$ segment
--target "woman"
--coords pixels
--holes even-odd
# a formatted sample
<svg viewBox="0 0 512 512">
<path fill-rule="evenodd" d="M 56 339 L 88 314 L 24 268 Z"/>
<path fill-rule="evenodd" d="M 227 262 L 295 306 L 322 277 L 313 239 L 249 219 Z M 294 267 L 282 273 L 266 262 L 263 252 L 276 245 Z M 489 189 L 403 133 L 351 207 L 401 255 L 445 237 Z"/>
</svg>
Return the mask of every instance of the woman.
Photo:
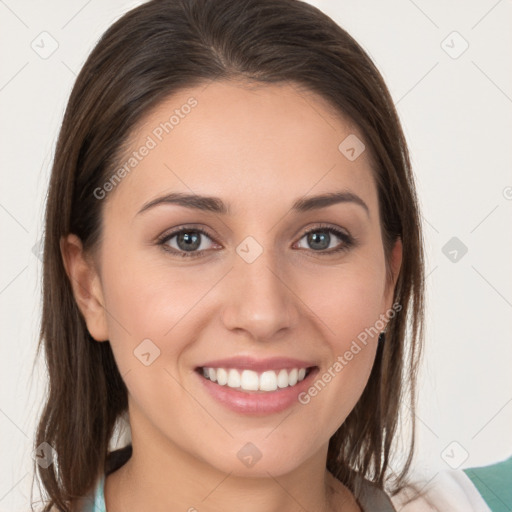
<svg viewBox="0 0 512 512">
<path fill-rule="evenodd" d="M 421 350 L 423 311 L 423 253 L 419 211 L 406 143 L 388 90 L 370 58 L 347 33 L 313 6 L 294 0 L 153 0 L 130 11 L 105 32 L 79 74 L 68 104 L 56 150 L 47 204 L 44 255 L 44 297 L 40 348 L 44 346 L 50 377 L 49 396 L 38 427 L 36 446 L 49 446 L 54 458 L 36 469 L 49 499 L 45 510 L 109 510 L 231 510 L 242 505 L 244 510 L 394 510 L 390 498 L 403 488 L 414 450 L 414 413 L 416 372 Z M 402 401 L 411 415 L 411 439 L 399 466 L 393 459 Z M 112 434 L 125 414 L 130 421 L 131 445 L 109 453 Z"/>
</svg>

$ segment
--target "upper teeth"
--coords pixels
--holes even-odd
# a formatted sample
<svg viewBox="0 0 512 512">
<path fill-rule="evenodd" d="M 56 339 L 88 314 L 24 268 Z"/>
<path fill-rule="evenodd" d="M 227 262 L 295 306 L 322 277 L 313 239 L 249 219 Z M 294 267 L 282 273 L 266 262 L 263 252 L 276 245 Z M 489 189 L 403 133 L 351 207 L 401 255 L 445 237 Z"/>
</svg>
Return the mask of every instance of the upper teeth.
<svg viewBox="0 0 512 512">
<path fill-rule="evenodd" d="M 221 385 L 226 385 L 232 388 L 238 388 L 249 391 L 273 391 L 279 388 L 285 388 L 289 386 L 293 386 L 304 379 L 306 374 L 306 368 L 295 369 L 289 370 L 283 369 L 276 371 L 271 370 L 260 373 L 250 370 L 246 370 L 240 371 L 236 369 L 214 368 L 203 367 L 203 373 L 204 377 Z"/>
</svg>

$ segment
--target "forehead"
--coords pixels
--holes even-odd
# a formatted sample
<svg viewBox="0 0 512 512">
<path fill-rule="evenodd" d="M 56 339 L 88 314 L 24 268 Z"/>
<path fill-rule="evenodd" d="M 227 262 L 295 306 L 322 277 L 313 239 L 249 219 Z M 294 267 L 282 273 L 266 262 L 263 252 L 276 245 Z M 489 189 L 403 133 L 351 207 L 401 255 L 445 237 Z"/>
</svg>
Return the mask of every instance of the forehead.
<svg viewBox="0 0 512 512">
<path fill-rule="evenodd" d="M 363 196 L 369 204 L 377 200 L 368 151 L 364 151 L 354 160 L 348 159 L 338 146 L 349 137 L 363 138 L 358 129 L 316 94 L 303 90 L 292 84 L 279 84 L 250 86 L 229 82 L 212 82 L 177 92 L 155 107 L 134 130 L 129 149 L 118 164 L 126 169 L 121 181 L 111 193 L 111 199 L 125 210 L 125 214 L 163 193 L 175 191 L 228 198 L 235 211 L 249 208 L 253 203 L 256 208 L 282 206 L 287 197 L 295 199 L 300 196 L 346 189 Z"/>
</svg>

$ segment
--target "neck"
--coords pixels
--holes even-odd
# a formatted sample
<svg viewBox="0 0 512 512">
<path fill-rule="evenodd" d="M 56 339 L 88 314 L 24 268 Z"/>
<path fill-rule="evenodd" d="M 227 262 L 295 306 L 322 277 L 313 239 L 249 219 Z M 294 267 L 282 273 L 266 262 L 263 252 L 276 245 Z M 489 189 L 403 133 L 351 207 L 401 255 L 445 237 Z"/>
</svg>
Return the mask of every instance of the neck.
<svg viewBox="0 0 512 512">
<path fill-rule="evenodd" d="M 257 477 L 238 473 L 239 468 L 234 465 L 231 471 L 222 471 L 195 457 L 153 431 L 150 435 L 137 435 L 132 428 L 132 456 L 124 465 L 106 478 L 104 491 L 107 510 L 129 512 L 148 510 L 155 512 L 174 510 L 190 512 L 221 512 L 243 508 L 244 512 L 296 512 L 306 510 L 329 512 L 352 512 L 360 510 L 350 491 L 337 480 L 325 469 L 327 446 L 287 474 L 274 475 L 271 471 L 260 471 Z"/>
</svg>

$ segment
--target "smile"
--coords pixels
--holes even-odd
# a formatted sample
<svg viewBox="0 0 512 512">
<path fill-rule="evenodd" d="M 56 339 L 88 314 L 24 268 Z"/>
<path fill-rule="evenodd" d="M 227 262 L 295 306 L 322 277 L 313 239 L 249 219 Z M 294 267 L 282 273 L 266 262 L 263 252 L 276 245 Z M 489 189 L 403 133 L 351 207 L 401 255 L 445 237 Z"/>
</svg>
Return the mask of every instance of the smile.
<svg viewBox="0 0 512 512">
<path fill-rule="evenodd" d="M 202 367 L 200 370 L 205 378 L 219 385 L 247 392 L 272 392 L 277 390 L 295 386 L 300 382 L 304 380 L 312 368 L 301 368 L 270 370 L 259 372 L 246 369 Z"/>
<path fill-rule="evenodd" d="M 194 373 L 199 380 L 198 384 L 208 397 L 223 408 L 239 414 L 262 416 L 278 413 L 295 406 L 302 406 L 297 397 L 306 390 L 311 384 L 319 370 L 319 362 L 312 359 L 300 359 L 287 357 L 257 358 L 251 355 L 241 354 L 233 357 L 203 361 L 195 367 Z"/>
</svg>

